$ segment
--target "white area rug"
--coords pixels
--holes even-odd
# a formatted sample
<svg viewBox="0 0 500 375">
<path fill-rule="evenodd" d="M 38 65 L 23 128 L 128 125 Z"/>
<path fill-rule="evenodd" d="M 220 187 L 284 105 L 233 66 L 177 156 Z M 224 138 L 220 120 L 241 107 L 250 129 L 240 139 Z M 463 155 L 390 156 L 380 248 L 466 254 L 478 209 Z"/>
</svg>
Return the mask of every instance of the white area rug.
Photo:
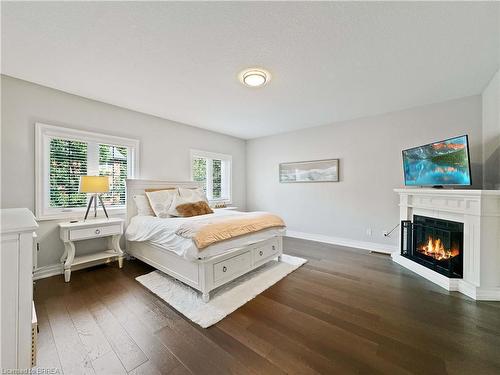
<svg viewBox="0 0 500 375">
<path fill-rule="evenodd" d="M 281 263 L 275 260 L 211 292 L 209 303 L 202 302 L 201 293 L 158 270 L 136 278 L 136 280 L 192 321 L 204 328 L 210 327 L 246 303 L 307 262 L 306 259 L 283 254 Z"/>
</svg>

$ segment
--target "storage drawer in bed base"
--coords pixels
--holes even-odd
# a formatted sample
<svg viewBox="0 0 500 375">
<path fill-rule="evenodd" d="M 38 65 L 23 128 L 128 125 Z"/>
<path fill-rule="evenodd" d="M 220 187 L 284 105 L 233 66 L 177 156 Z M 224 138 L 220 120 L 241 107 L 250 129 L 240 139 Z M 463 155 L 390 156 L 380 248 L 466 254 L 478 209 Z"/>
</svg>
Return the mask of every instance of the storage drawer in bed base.
<svg viewBox="0 0 500 375">
<path fill-rule="evenodd" d="M 231 281 L 241 276 L 273 259 L 279 257 L 282 253 L 282 236 L 277 236 L 245 247 L 232 250 L 217 256 L 202 260 L 190 261 L 150 244 L 139 242 L 127 242 L 127 253 L 145 262 L 179 280 L 202 292 L 204 301 L 208 301 L 210 291 Z"/>
</svg>

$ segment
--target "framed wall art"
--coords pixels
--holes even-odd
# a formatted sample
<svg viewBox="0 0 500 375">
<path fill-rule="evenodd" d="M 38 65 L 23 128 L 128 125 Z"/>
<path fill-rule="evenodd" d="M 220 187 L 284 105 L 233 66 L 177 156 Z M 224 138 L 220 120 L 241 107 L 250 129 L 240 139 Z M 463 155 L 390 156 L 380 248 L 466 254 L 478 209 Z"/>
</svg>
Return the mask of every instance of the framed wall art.
<svg viewBox="0 0 500 375">
<path fill-rule="evenodd" d="M 325 160 L 320 160 L 296 162 L 282 163 L 279 166 L 279 178 L 281 183 L 310 182 L 339 182 L 339 159 L 327 159 Z"/>
</svg>

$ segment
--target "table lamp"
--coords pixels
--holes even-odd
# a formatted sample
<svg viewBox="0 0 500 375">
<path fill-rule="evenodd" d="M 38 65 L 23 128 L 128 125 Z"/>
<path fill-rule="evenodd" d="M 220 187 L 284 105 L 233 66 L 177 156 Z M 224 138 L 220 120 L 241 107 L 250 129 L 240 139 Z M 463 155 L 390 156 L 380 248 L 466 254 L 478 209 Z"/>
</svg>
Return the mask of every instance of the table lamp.
<svg viewBox="0 0 500 375">
<path fill-rule="evenodd" d="M 80 181 L 80 187 L 79 191 L 82 193 L 91 193 L 93 194 L 90 199 L 88 205 L 85 216 L 84 221 L 87 219 L 90 208 L 93 202 L 94 206 L 94 217 L 97 217 L 97 200 L 99 200 L 106 216 L 106 218 L 109 218 L 103 201 L 101 195 L 101 193 L 109 192 L 109 176 L 81 176 Z"/>
</svg>

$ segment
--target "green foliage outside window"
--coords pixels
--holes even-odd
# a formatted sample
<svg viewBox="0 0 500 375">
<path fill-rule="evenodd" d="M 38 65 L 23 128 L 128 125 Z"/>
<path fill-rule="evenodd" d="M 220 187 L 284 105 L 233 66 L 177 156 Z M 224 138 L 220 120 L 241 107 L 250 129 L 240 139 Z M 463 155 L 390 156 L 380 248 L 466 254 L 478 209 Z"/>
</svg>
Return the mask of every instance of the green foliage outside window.
<svg viewBox="0 0 500 375">
<path fill-rule="evenodd" d="M 217 199 L 221 198 L 222 180 L 222 160 L 217 159 L 194 158 L 192 168 L 193 180 L 199 182 L 203 182 L 205 191 L 206 193 L 207 173 L 207 163 L 211 163 L 212 169 L 212 199 Z"/>
<path fill-rule="evenodd" d="M 60 139 L 52 139 L 50 143 L 50 174 L 49 178 L 50 192 L 50 207 L 80 207 L 86 205 L 87 196 L 83 193 L 79 193 L 79 186 L 80 176 L 87 174 L 87 143 L 76 141 Z"/>
<path fill-rule="evenodd" d="M 198 182 L 202 182 L 206 183 L 206 159 L 200 158 L 195 158 L 197 159 L 193 159 L 193 167 L 192 165 L 193 171 L 193 180 Z M 206 189 L 206 186 L 203 188 Z"/>
<path fill-rule="evenodd" d="M 110 176 L 110 192 L 102 195 L 102 198 L 106 205 L 125 205 L 126 195 L 127 162 L 127 155 L 128 151 L 126 147 L 120 147 L 109 145 L 99 144 L 99 176 Z"/>
<path fill-rule="evenodd" d="M 216 199 L 221 198 L 222 173 L 221 169 L 222 161 L 220 160 L 214 159 L 213 162 L 212 177 L 213 175 L 213 198 Z"/>
<path fill-rule="evenodd" d="M 50 142 L 50 153 L 49 157 L 50 171 L 49 181 L 50 207 L 65 208 L 86 207 L 88 198 L 86 193 L 79 193 L 80 177 L 88 174 L 89 164 L 94 165 L 93 170 L 98 168 L 100 176 L 110 176 L 110 192 L 102 195 L 104 203 L 111 206 L 125 205 L 126 197 L 126 180 L 128 173 L 127 159 L 128 155 L 128 148 L 102 144 L 92 144 L 99 150 L 99 159 L 92 162 L 88 161 L 88 152 L 89 144 L 85 142 L 53 138 Z"/>
</svg>

